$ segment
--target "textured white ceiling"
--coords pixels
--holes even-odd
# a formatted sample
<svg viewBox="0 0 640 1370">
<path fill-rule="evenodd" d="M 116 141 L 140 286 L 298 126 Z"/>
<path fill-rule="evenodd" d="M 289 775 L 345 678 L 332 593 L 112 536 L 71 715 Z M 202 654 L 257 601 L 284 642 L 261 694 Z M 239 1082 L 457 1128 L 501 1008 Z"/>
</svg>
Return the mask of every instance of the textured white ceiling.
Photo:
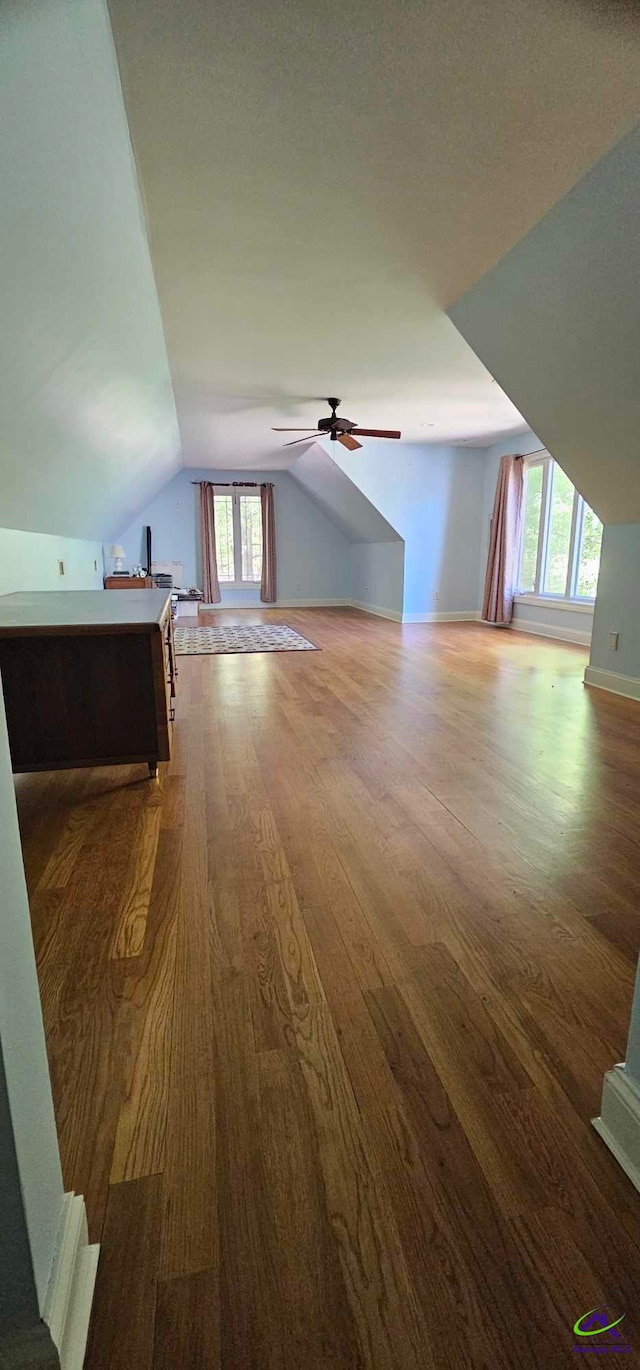
<svg viewBox="0 0 640 1370">
<path fill-rule="evenodd" d="M 287 465 L 299 449 L 286 449 L 268 431 L 273 423 L 314 421 L 320 411 L 316 396 L 341 395 L 345 414 L 369 426 L 400 426 L 409 441 L 488 440 L 521 425 L 520 417 L 441 312 L 508 250 L 638 117 L 638 52 L 631 9 L 574 0 L 295 0 L 109 0 L 132 137 L 141 178 L 186 462 L 197 466 Z"/>
</svg>

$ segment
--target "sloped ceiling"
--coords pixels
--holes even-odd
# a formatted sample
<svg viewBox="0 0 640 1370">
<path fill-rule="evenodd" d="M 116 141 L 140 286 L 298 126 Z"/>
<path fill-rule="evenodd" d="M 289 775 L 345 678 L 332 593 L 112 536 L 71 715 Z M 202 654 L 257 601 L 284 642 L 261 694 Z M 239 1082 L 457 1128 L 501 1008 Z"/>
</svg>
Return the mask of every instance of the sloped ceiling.
<svg viewBox="0 0 640 1370">
<path fill-rule="evenodd" d="M 320 443 L 311 443 L 290 468 L 289 475 L 298 483 L 349 541 L 358 543 L 373 542 L 401 541 L 400 535 L 369 500 L 358 486 L 354 484 Z"/>
<path fill-rule="evenodd" d="M 0 526 L 90 538 L 110 537 L 182 464 L 171 380 L 108 17 L 101 0 L 35 0 L 31 3 L 3 3 L 0 19 L 0 291 L 3 324 L 0 330 Z"/>
<path fill-rule="evenodd" d="M 605 523 L 639 522 L 640 513 L 640 127 L 601 160 L 561 202 L 509 254 L 450 310 L 451 319 L 508 393 L 532 427 Z"/>
<path fill-rule="evenodd" d="M 488 440 L 523 425 L 521 418 L 442 312 L 506 252 L 638 117 L 640 62 L 634 7 L 575 0 L 271 0 L 109 0 L 134 148 L 142 181 L 186 461 L 197 466 L 288 466 L 297 453 L 271 434 L 271 424 L 312 424 L 324 407 L 317 399 L 333 393 L 343 398 L 345 414 L 367 426 L 399 426 L 410 441 Z"/>
</svg>

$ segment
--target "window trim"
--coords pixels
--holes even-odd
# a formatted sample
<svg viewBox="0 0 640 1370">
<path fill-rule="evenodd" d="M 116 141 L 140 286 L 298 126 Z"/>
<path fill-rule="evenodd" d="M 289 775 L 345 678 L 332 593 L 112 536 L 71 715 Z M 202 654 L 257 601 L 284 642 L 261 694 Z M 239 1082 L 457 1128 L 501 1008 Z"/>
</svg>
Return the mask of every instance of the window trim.
<svg viewBox="0 0 640 1370">
<path fill-rule="evenodd" d="M 524 457 L 524 473 L 537 466 L 543 467 L 541 498 L 541 509 L 534 586 L 533 591 L 524 591 L 518 588 L 514 593 L 518 601 L 549 607 L 565 608 L 580 611 L 593 612 L 595 596 L 578 595 L 576 591 L 579 573 L 580 556 L 584 526 L 585 501 L 574 486 L 572 514 L 569 543 L 565 590 L 563 594 L 543 590 L 546 566 L 552 508 L 554 467 L 560 470 L 549 452 L 545 451 L 530 458 Z M 518 551 L 516 585 L 520 583 L 524 545 L 523 530 L 521 529 Z"/>
<path fill-rule="evenodd" d="M 584 597 L 571 600 L 555 596 L 547 595 L 541 596 L 533 593 L 516 591 L 515 593 L 518 603 L 528 604 L 539 607 L 552 608 L 563 611 L 593 614 L 596 600 Z"/>
<path fill-rule="evenodd" d="M 218 486 L 214 484 L 213 489 L 214 499 L 221 496 L 230 497 L 232 501 L 233 549 L 235 579 L 231 581 L 219 578 L 220 587 L 229 590 L 258 589 L 261 585 L 261 580 L 242 579 L 242 544 L 240 514 L 240 497 L 251 494 L 246 488 L 234 487 L 230 489 L 226 486 Z M 253 499 L 260 499 L 259 495 L 252 494 Z"/>
</svg>

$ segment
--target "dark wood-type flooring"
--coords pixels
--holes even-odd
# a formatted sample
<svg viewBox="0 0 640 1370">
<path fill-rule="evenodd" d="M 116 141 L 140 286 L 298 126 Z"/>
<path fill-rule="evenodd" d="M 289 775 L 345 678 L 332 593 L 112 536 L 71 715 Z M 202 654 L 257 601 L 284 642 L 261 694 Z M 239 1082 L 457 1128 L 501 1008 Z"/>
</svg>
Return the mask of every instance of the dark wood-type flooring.
<svg viewBox="0 0 640 1370">
<path fill-rule="evenodd" d="M 567 1366 L 573 1356 L 575 1318 L 606 1299 L 627 1312 L 628 1338 L 640 1353 L 640 1198 L 590 1126 L 606 1070 L 623 1056 L 640 930 L 640 706 L 583 687 L 584 650 L 470 624 L 404 627 L 345 609 L 236 615 L 236 621 L 287 621 L 322 647 L 322 652 L 181 658 L 174 758 L 154 784 L 136 767 L 18 777 L 16 782 L 65 1182 L 86 1197 L 92 1238 L 102 1244 L 87 1370 L 328 1370 Z"/>
</svg>

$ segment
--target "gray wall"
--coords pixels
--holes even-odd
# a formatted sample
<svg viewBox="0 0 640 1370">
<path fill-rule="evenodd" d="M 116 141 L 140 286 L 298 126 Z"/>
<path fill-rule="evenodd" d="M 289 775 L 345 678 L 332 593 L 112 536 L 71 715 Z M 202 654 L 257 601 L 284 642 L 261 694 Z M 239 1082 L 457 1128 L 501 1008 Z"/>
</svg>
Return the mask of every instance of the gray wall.
<svg viewBox="0 0 640 1370">
<path fill-rule="evenodd" d="M 640 518 L 640 388 L 638 381 L 638 355 L 640 351 L 640 312 L 637 306 L 640 276 L 640 127 L 609 152 L 505 257 L 449 310 L 451 319 L 604 523 L 639 522 Z"/>
<path fill-rule="evenodd" d="M 637 969 L 627 1047 L 625 1065 L 627 1071 L 640 1089 L 640 961 Z"/>
<path fill-rule="evenodd" d="M 37 0 L 27 4 L 7 1 L 0 6 L 0 297 L 3 303 L 0 336 L 0 526 L 84 538 L 108 538 L 164 483 L 180 463 L 180 443 L 163 331 L 105 0 Z"/>
<path fill-rule="evenodd" d="M 6 1335 L 34 1325 L 39 1320 L 39 1310 L 20 1184 L 20 1180 L 2 1054 L 0 1049 L 0 1341 Z"/>
<path fill-rule="evenodd" d="M 373 610 L 380 610 L 391 615 L 400 621 L 402 617 L 404 572 L 404 543 L 400 540 L 377 543 L 354 542 L 351 547 L 351 596 L 355 603 Z"/>
<path fill-rule="evenodd" d="M 589 666 L 640 680 L 640 524 L 606 525 L 603 535 L 602 553 Z M 613 631 L 619 632 L 619 643 L 617 652 L 609 647 L 609 634 Z"/>
<path fill-rule="evenodd" d="M 24 1206 L 39 1307 L 43 1307 L 64 1201 L 64 1195 L 30 921 L 3 702 L 0 694 L 0 884 L 1 898 L 0 937 L 0 1038 Z"/>
</svg>

